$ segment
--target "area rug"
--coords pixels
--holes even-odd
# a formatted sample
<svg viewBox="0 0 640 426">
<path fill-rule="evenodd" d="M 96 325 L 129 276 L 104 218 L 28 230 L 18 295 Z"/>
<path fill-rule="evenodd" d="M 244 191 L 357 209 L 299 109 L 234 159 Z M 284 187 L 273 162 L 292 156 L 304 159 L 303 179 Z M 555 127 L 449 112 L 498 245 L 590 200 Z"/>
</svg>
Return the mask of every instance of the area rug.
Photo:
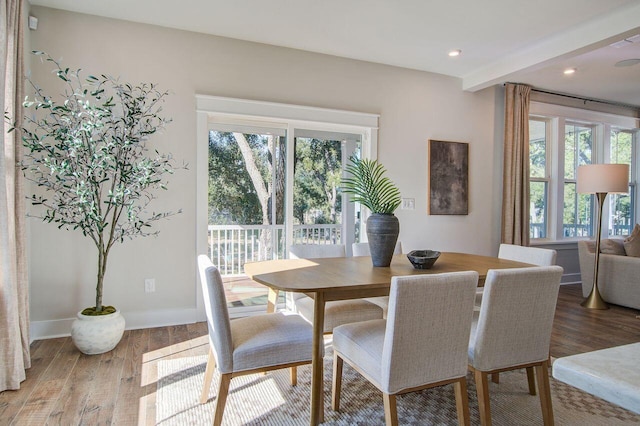
<svg viewBox="0 0 640 426">
<path fill-rule="evenodd" d="M 232 379 L 223 419 L 223 425 L 259 425 L 290 426 L 307 425 L 309 421 L 310 383 L 311 369 L 309 365 L 298 368 L 298 386 L 290 386 L 288 369 L 240 377 Z M 199 401 L 206 362 L 206 355 L 159 361 L 158 366 L 156 425 L 211 425 L 218 375 L 214 376 L 209 402 L 201 405 Z M 329 346 L 325 358 L 325 425 L 384 425 L 384 412 L 381 393 L 345 363 L 343 373 L 343 385 L 340 412 L 335 412 L 330 408 L 332 363 L 332 353 Z M 640 416 L 551 378 L 551 388 L 555 421 L 556 425 L 597 426 L 640 425 Z M 529 396 L 525 371 L 501 373 L 499 384 L 490 383 L 491 408 L 493 424 L 499 426 L 542 425 L 539 396 Z M 403 425 L 457 425 L 457 420 L 453 385 L 402 395 L 397 398 L 399 423 Z M 468 381 L 471 425 L 480 424 L 473 377 L 469 374 Z"/>
</svg>

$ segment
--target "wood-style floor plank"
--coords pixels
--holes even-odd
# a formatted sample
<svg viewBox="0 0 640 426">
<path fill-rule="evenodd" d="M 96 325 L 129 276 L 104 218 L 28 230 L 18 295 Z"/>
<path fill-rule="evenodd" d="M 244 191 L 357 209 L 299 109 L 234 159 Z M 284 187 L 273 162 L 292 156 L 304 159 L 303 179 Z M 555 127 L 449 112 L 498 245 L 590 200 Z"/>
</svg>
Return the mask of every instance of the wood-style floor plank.
<svg viewBox="0 0 640 426">
<path fill-rule="evenodd" d="M 202 323 L 126 331 L 122 340 L 114 351 L 101 355 L 89 356 L 80 354 L 73 346 L 69 337 L 37 341 L 32 344 L 32 366 L 27 372 L 27 378 L 18 391 L 7 391 L 0 393 L 0 425 L 109 425 L 155 425 L 155 411 L 158 361 L 171 358 L 202 355 L 208 352 L 207 324 Z M 640 341 L 640 311 L 614 306 L 605 311 L 593 311 L 582 308 L 579 304 L 583 300 L 579 284 L 561 286 L 551 340 L 551 356 L 558 357 L 621 345 Z"/>
<path fill-rule="evenodd" d="M 123 338 L 115 349 L 100 356 L 100 360 L 93 385 L 87 399 L 86 406 L 84 410 L 79 424 L 94 425 L 109 425 L 113 424 L 113 415 L 118 394 L 120 382 L 127 352 L 129 333 L 126 333 Z"/>
<path fill-rule="evenodd" d="M 142 411 L 140 402 L 148 392 L 155 392 L 154 385 L 150 384 L 146 386 L 142 386 L 142 355 L 148 351 L 149 341 L 149 329 L 129 331 L 129 341 L 118 392 L 118 396 L 115 403 L 115 410 L 113 419 L 115 425 L 122 425 L 131 424 L 132 419 L 136 419 L 140 416 L 140 412 L 146 413 L 146 409 Z"/>
<path fill-rule="evenodd" d="M 43 346 L 37 350 L 36 356 L 42 355 L 46 358 L 54 355 L 46 371 L 42 374 L 33 390 L 24 404 L 24 405 L 12 422 L 21 425 L 42 425 L 46 423 L 76 364 L 80 353 L 73 345 L 70 338 L 65 338 L 60 341 L 61 346 Z"/>
</svg>

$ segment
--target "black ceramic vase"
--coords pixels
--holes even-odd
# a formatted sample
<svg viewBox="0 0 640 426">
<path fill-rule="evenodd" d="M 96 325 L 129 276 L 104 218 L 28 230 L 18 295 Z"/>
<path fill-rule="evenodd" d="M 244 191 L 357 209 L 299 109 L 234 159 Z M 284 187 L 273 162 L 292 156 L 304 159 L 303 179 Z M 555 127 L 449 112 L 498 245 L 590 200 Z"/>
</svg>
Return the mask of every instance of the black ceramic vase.
<svg viewBox="0 0 640 426">
<path fill-rule="evenodd" d="M 367 220 L 367 233 L 373 266 L 378 267 L 387 267 L 390 265 L 399 233 L 399 222 L 396 216 L 392 214 L 383 214 L 373 213 Z"/>
</svg>

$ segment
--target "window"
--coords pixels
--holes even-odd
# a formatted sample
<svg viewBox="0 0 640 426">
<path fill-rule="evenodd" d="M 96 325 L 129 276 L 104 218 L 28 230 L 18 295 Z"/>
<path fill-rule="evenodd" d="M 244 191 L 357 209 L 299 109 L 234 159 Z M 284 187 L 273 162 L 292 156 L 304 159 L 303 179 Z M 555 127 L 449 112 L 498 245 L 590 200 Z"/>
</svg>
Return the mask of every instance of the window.
<svg viewBox="0 0 640 426">
<path fill-rule="evenodd" d="M 635 149 L 638 145 L 633 143 L 633 132 L 628 130 L 612 129 L 610 133 L 610 163 L 626 164 L 630 165 L 629 194 L 611 194 L 608 199 L 610 215 L 609 236 L 620 235 L 630 235 L 634 226 L 634 217 L 636 194 L 636 185 L 633 176 L 636 176 L 634 167 L 637 168 L 638 162 L 632 159 L 638 158 Z"/>
<path fill-rule="evenodd" d="M 592 164 L 593 126 L 590 126 L 567 122 L 565 126 L 564 137 L 564 169 L 563 192 L 563 210 L 562 231 L 563 237 L 586 237 L 592 234 L 591 230 L 592 216 L 590 195 L 578 194 L 576 190 L 577 167 L 588 164 Z"/>
<path fill-rule="evenodd" d="M 549 174 L 547 157 L 548 121 L 540 119 L 533 119 L 529 121 L 530 147 L 530 181 L 529 185 L 530 191 L 530 216 L 531 238 L 547 238 L 548 211 L 547 206 L 548 202 L 549 180 Z"/>
<path fill-rule="evenodd" d="M 588 194 L 579 194 L 576 190 L 577 168 L 583 165 L 598 163 L 621 163 L 630 165 L 629 194 L 609 194 L 603 213 L 604 235 L 629 235 L 639 216 L 636 200 L 639 154 L 637 148 L 640 123 L 638 119 L 541 103 L 532 102 L 529 122 L 530 208 L 530 239 L 558 241 L 595 236 L 594 222 L 596 210 L 595 197 Z"/>
</svg>

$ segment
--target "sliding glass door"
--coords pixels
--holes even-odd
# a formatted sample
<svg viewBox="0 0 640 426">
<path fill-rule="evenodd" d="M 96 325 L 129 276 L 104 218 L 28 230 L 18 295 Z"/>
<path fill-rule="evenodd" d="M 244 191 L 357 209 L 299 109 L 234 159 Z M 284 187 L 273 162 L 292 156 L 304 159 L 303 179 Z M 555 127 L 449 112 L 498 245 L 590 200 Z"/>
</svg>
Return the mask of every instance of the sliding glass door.
<svg viewBox="0 0 640 426">
<path fill-rule="evenodd" d="M 251 310 L 266 305 L 267 289 L 244 276 L 245 262 L 286 258 L 290 244 L 344 244 L 349 247 L 356 239 L 356 222 L 355 207 L 347 201 L 340 188 L 340 181 L 347 159 L 358 152 L 362 135 L 299 128 L 281 125 L 261 126 L 230 122 L 226 123 L 211 122 L 208 131 L 208 183 L 207 188 L 208 254 L 222 274 L 229 305 L 239 311 Z"/>
</svg>

